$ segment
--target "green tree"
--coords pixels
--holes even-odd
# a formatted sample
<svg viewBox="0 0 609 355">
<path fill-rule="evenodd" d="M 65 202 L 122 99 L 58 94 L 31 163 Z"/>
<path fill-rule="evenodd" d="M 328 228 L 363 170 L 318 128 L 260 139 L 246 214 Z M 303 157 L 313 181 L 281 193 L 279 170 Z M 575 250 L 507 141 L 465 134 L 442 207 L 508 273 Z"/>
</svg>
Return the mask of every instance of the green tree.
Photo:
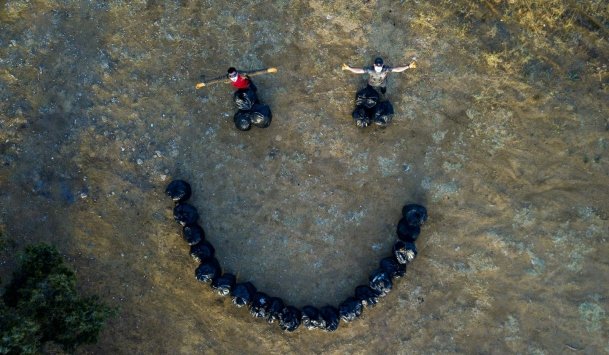
<svg viewBox="0 0 609 355">
<path fill-rule="evenodd" d="M 76 278 L 74 272 L 64 264 L 62 257 L 54 247 L 44 244 L 27 247 L 18 270 L 13 274 L 13 278 L 4 291 L 0 305 L 0 354 L 29 354 L 40 353 L 43 345 L 49 341 L 59 344 L 66 352 L 73 352 L 78 345 L 96 342 L 100 331 L 108 318 L 113 314 L 114 310 L 101 302 L 95 297 L 81 297 L 76 290 Z"/>
</svg>

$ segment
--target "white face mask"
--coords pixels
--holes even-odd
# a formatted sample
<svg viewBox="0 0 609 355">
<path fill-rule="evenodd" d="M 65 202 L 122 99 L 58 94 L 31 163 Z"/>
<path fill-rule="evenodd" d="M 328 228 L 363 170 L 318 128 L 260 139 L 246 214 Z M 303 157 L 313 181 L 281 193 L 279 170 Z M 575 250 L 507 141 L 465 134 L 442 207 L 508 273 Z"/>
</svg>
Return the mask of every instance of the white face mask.
<svg viewBox="0 0 609 355">
<path fill-rule="evenodd" d="M 236 82 L 238 78 L 238 75 L 234 75 L 236 76 L 229 76 L 229 78 L 232 82 Z"/>
<path fill-rule="evenodd" d="M 381 72 L 383 68 L 382 66 L 376 66 L 375 64 L 374 69 L 377 73 L 381 73 Z"/>
</svg>

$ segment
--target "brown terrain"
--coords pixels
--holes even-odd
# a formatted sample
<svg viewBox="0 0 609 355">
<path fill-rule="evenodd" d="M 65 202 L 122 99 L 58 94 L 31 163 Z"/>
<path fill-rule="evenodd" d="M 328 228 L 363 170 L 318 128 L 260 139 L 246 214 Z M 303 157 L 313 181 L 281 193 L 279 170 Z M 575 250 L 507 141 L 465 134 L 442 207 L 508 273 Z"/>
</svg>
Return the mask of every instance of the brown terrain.
<svg viewBox="0 0 609 355">
<path fill-rule="evenodd" d="M 6 283 L 24 246 L 42 241 L 54 244 L 76 271 L 82 293 L 95 294 L 119 310 L 102 332 L 98 343 L 78 349 L 81 354 L 370 353 L 470 353 L 593 354 L 609 352 L 609 104 L 609 6 L 602 0 L 580 1 L 340 1 L 32 1 L 0 1 L 0 275 Z M 390 254 L 402 205 L 412 202 L 424 204 L 430 214 L 417 243 L 419 254 L 389 295 L 355 323 L 343 323 L 336 333 L 302 330 L 288 334 L 251 316 L 194 279 L 195 265 L 172 217 L 172 201 L 163 193 L 167 184 L 178 177 L 191 183 L 201 223 L 224 269 L 295 306 L 338 304 L 364 282 L 381 258 Z M 390 75 L 387 97 L 397 111 L 389 128 L 356 128 L 351 117 L 354 94 L 364 83 L 364 77 L 339 70 L 343 62 L 357 67 L 369 64 L 379 55 L 390 65 L 405 65 L 416 57 L 418 68 Z M 261 99 L 274 110 L 270 128 L 240 132 L 233 127 L 232 87 L 223 83 L 195 90 L 195 82 L 223 74 L 230 65 L 244 70 L 277 66 L 278 73 L 255 77 Z"/>
</svg>

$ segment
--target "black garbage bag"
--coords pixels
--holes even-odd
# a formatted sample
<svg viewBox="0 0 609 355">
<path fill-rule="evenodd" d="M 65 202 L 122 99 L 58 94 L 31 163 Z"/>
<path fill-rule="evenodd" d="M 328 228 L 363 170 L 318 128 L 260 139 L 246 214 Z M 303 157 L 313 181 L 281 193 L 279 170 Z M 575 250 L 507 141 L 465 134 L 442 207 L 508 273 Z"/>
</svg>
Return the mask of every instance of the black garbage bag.
<svg viewBox="0 0 609 355">
<path fill-rule="evenodd" d="M 371 120 L 369 112 L 370 110 L 362 106 L 357 106 L 354 111 L 353 110 L 352 116 L 357 127 L 364 128 L 368 126 L 370 124 Z"/>
<path fill-rule="evenodd" d="M 320 315 L 325 322 L 325 326 L 324 330 L 328 332 L 333 332 L 337 330 L 340 323 L 340 317 L 339 310 L 332 306 L 328 306 L 321 307 L 320 311 Z"/>
<path fill-rule="evenodd" d="M 420 233 L 420 227 L 417 225 L 412 225 L 407 222 L 407 218 L 403 217 L 399 222 L 397 226 L 397 234 L 399 239 L 405 242 L 415 242 L 418 237 Z"/>
<path fill-rule="evenodd" d="M 254 285 L 250 282 L 245 282 L 243 283 L 236 284 L 231 293 L 233 302 L 237 307 L 242 307 L 250 304 L 253 298 L 257 291 Z"/>
<path fill-rule="evenodd" d="M 281 329 L 288 332 L 292 332 L 296 330 L 300 325 L 302 316 L 300 311 L 298 308 L 291 306 L 286 306 L 281 312 L 279 316 L 279 325 Z"/>
<path fill-rule="evenodd" d="M 197 210 L 194 206 L 186 203 L 179 203 L 174 207 L 173 211 L 174 215 L 174 219 L 183 226 L 195 224 L 199 217 Z"/>
<path fill-rule="evenodd" d="M 384 271 L 390 276 L 394 278 L 399 278 L 404 276 L 406 272 L 406 265 L 398 263 L 395 257 L 385 257 L 380 262 L 380 268 Z"/>
<path fill-rule="evenodd" d="M 167 187 L 165 191 L 166 195 L 170 197 L 173 201 L 178 202 L 183 202 L 189 199 L 191 195 L 191 189 L 190 185 L 186 182 L 182 180 L 173 180 Z"/>
<path fill-rule="evenodd" d="M 190 249 L 190 254 L 193 259 L 197 262 L 202 262 L 214 256 L 215 249 L 210 242 L 203 240 L 198 243 L 191 246 Z"/>
<path fill-rule="evenodd" d="M 414 242 L 406 242 L 399 240 L 394 245 L 393 249 L 394 255 L 397 261 L 401 264 L 406 264 L 412 261 L 416 257 L 417 253 L 416 247 Z"/>
<path fill-rule="evenodd" d="M 230 273 L 224 273 L 223 275 L 218 277 L 212 281 L 211 287 L 216 291 L 216 293 L 222 296 L 228 296 L 234 288 L 236 283 L 236 276 Z"/>
<path fill-rule="evenodd" d="M 268 311 L 267 322 L 270 324 L 274 323 L 274 321 L 279 320 L 280 315 L 282 311 L 285 307 L 284 303 L 282 299 L 278 297 L 272 297 L 270 300 L 270 305 Z"/>
<path fill-rule="evenodd" d="M 213 281 L 220 276 L 221 272 L 221 268 L 219 262 L 213 257 L 209 258 L 200 264 L 195 271 L 195 277 L 200 281 L 206 283 L 214 282 Z"/>
<path fill-rule="evenodd" d="M 307 305 L 302 308 L 302 324 L 305 328 L 310 330 L 313 329 L 325 329 L 326 325 L 325 320 L 321 316 L 318 309 L 313 306 Z"/>
<path fill-rule="evenodd" d="M 394 111 L 392 104 L 388 101 L 384 101 L 377 104 L 375 108 L 374 119 L 374 123 L 380 126 L 385 127 L 390 123 L 393 117 Z"/>
<path fill-rule="evenodd" d="M 204 239 L 205 235 L 204 230 L 198 224 L 194 223 L 193 224 L 189 224 L 183 227 L 182 234 L 184 240 L 191 246 L 198 243 Z"/>
<path fill-rule="evenodd" d="M 364 307 L 374 307 L 378 302 L 380 296 L 379 292 L 369 287 L 370 286 L 361 285 L 355 288 L 355 298 L 359 300 Z"/>
<path fill-rule="evenodd" d="M 426 222 L 428 216 L 426 208 L 424 206 L 416 204 L 408 204 L 403 207 L 402 212 L 403 217 L 406 218 L 407 223 L 412 226 L 420 226 Z"/>
<path fill-rule="evenodd" d="M 391 290 L 393 285 L 391 280 L 391 276 L 388 273 L 381 269 L 378 269 L 373 272 L 369 278 L 369 287 L 374 290 L 378 292 L 379 296 L 382 297 L 386 296 Z"/>
<path fill-rule="evenodd" d="M 252 106 L 258 102 L 258 99 L 255 91 L 251 87 L 246 89 L 240 89 L 234 92 L 233 98 L 235 103 L 239 110 L 248 110 L 252 109 Z"/>
<path fill-rule="evenodd" d="M 362 306 L 361 301 L 353 297 L 349 297 L 339 305 L 339 314 L 341 319 L 347 322 L 353 321 L 361 315 L 363 307 Z"/>
<path fill-rule="evenodd" d="M 260 128 L 266 128 L 271 125 L 272 117 L 272 113 L 269 106 L 264 104 L 256 104 L 251 108 L 250 115 L 251 123 L 256 126 Z"/>
<path fill-rule="evenodd" d="M 379 98 L 379 93 L 375 89 L 368 85 L 364 88 L 358 91 L 356 94 L 355 102 L 356 106 L 363 106 L 367 108 L 371 108 L 377 105 Z"/>
<path fill-rule="evenodd" d="M 251 129 L 251 111 L 246 111 L 240 110 L 235 113 L 234 117 L 234 121 L 236 128 L 242 131 L 247 131 Z"/>
<path fill-rule="evenodd" d="M 250 314 L 256 318 L 267 318 L 271 300 L 271 297 L 263 292 L 257 292 L 253 297 L 250 308 Z"/>
</svg>

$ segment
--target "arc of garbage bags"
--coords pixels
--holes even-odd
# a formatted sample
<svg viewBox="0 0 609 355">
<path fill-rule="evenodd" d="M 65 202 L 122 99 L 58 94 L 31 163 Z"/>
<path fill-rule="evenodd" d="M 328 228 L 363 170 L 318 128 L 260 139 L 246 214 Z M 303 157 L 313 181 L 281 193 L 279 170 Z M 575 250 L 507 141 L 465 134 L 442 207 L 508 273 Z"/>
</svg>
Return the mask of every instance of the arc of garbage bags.
<svg viewBox="0 0 609 355">
<path fill-rule="evenodd" d="M 336 331 L 340 324 L 353 321 L 361 316 L 364 309 L 373 307 L 392 290 L 394 281 L 406 275 L 406 266 L 413 261 L 417 254 L 415 243 L 420 233 L 420 228 L 427 220 L 427 209 L 420 204 L 406 204 L 402 209 L 402 216 L 396 228 L 397 240 L 394 245 L 392 254 L 382 259 L 378 267 L 370 275 L 368 285 L 360 285 L 356 287 L 354 295 L 347 298 L 337 306 L 327 305 L 320 308 L 310 305 L 305 306 L 300 309 L 287 304 L 280 297 L 273 297 L 256 289 L 252 282 L 238 280 L 234 274 L 223 272 L 220 263 L 215 256 L 215 251 L 211 243 L 205 239 L 204 229 L 198 224 L 199 215 L 196 208 L 186 202 L 190 197 L 192 192 L 189 184 L 182 180 L 173 180 L 164 191 L 175 203 L 173 210 L 174 219 L 183 227 L 182 236 L 190 246 L 191 257 L 200 264 L 195 271 L 196 279 L 211 286 L 219 296 L 230 296 L 237 307 L 247 307 L 251 315 L 271 323 L 277 322 L 283 331 L 292 332 L 301 326 L 307 329 L 317 329 L 329 332 Z"/>
</svg>

